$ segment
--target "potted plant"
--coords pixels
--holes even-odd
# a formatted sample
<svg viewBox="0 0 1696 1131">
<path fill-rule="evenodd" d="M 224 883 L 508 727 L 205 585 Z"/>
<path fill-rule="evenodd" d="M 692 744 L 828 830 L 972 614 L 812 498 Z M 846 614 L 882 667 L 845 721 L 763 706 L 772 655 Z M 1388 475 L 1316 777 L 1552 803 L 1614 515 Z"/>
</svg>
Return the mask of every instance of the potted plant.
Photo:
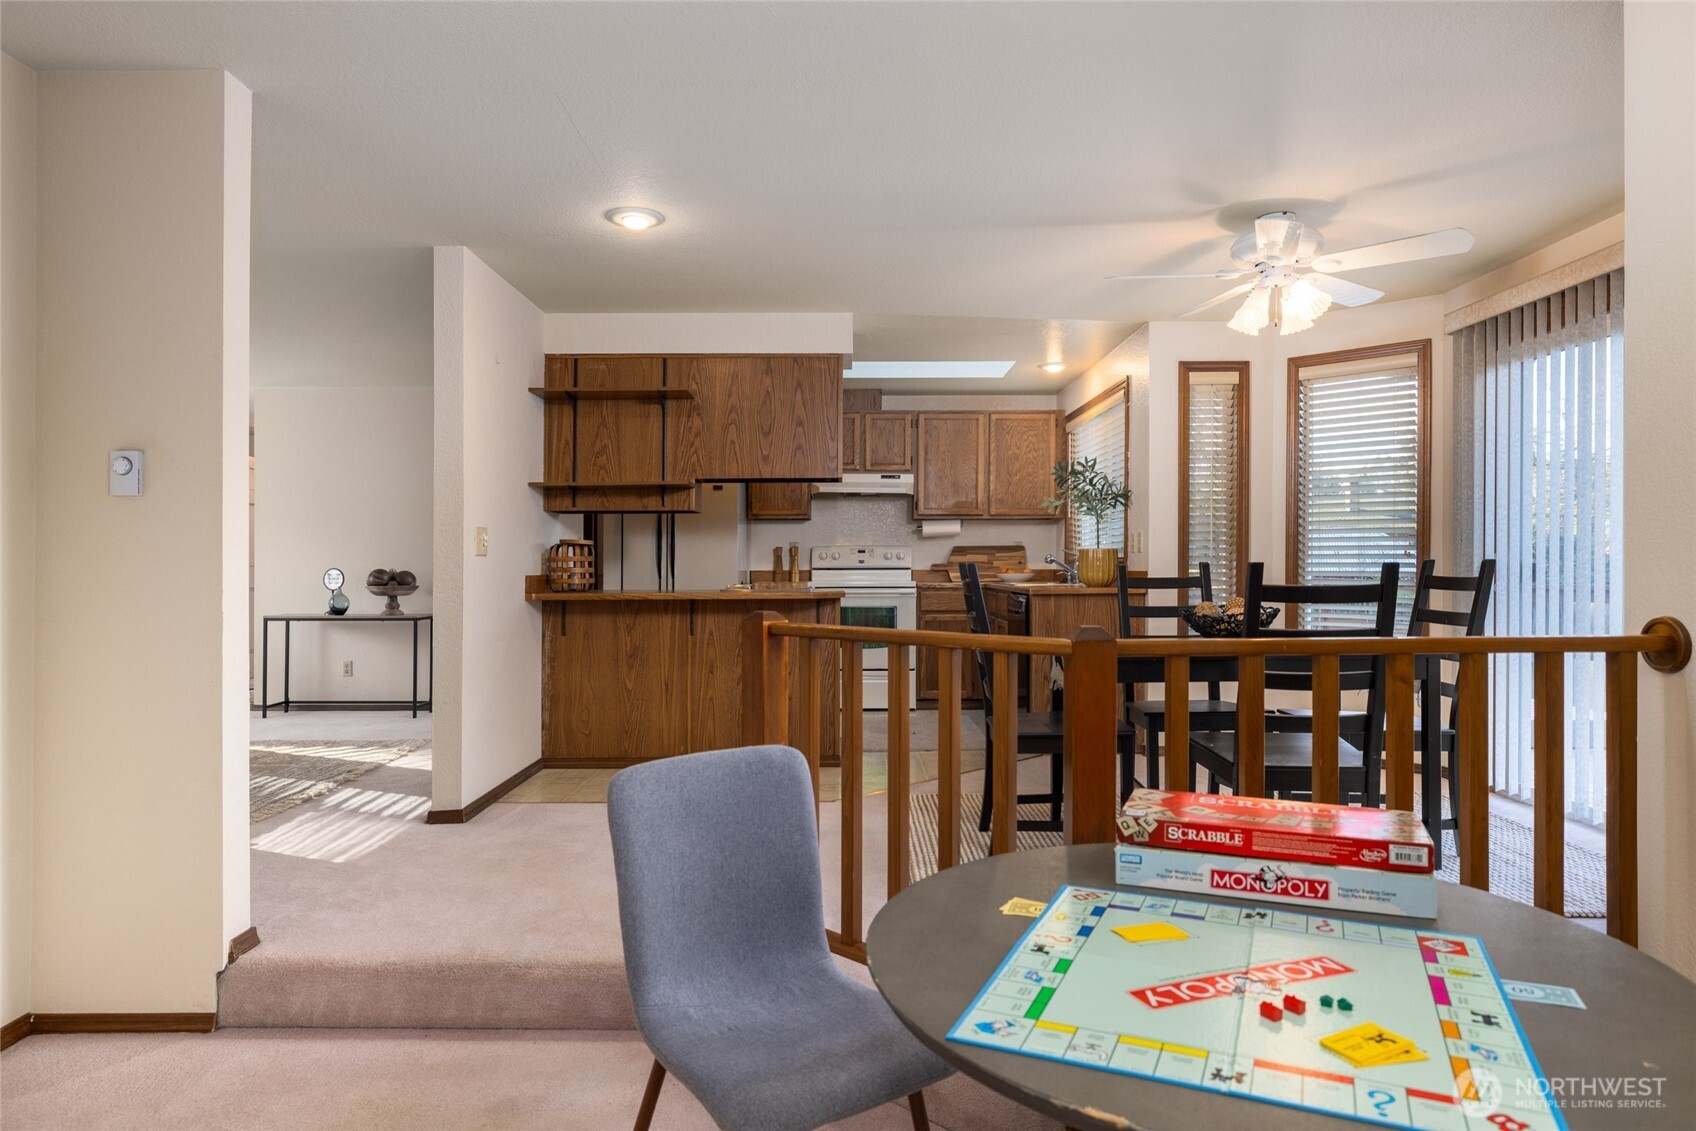
<svg viewBox="0 0 1696 1131">
<path fill-rule="evenodd" d="M 1052 473 L 1056 495 L 1043 501 L 1044 508 L 1057 513 L 1065 508 L 1092 519 L 1093 549 L 1078 548 L 1077 578 L 1081 584 L 1091 587 L 1106 587 L 1115 584 L 1118 562 L 1118 549 L 1100 547 L 1101 520 L 1109 514 L 1128 505 L 1131 493 L 1098 468 L 1094 457 L 1056 463 Z"/>
</svg>

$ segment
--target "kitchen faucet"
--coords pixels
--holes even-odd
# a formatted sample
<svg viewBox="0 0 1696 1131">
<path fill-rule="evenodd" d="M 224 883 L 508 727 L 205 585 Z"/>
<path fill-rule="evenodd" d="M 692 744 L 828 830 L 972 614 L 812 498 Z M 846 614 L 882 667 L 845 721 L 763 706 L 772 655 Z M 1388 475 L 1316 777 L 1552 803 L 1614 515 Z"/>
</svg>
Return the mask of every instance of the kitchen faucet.
<svg viewBox="0 0 1696 1131">
<path fill-rule="evenodd" d="M 1069 584 L 1077 585 L 1079 582 L 1077 566 L 1068 564 L 1055 558 L 1051 553 L 1044 558 L 1045 564 L 1055 565 L 1065 576 Z"/>
</svg>

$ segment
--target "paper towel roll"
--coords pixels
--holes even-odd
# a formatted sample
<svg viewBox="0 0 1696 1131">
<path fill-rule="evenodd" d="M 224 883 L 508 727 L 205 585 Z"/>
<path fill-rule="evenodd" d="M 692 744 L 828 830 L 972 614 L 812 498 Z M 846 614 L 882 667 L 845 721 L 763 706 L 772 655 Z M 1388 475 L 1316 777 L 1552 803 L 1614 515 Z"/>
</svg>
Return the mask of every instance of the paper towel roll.
<svg viewBox="0 0 1696 1131">
<path fill-rule="evenodd" d="M 946 520 L 924 520 L 920 522 L 919 535 L 922 538 L 958 537 L 962 531 L 962 522 L 956 518 Z"/>
</svg>

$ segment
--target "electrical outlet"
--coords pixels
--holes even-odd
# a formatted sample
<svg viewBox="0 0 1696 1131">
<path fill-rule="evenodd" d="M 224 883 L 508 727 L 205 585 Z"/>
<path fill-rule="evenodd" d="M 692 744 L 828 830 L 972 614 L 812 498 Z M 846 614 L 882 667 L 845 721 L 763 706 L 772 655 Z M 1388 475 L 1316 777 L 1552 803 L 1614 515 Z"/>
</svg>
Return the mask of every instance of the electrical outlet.
<svg viewBox="0 0 1696 1131">
<path fill-rule="evenodd" d="M 487 556 L 489 548 L 489 535 L 488 528 L 480 526 L 475 528 L 474 539 L 474 556 Z"/>
<path fill-rule="evenodd" d="M 342 673 L 344 677 L 351 677 L 353 674 L 353 660 L 345 660 Z"/>
</svg>

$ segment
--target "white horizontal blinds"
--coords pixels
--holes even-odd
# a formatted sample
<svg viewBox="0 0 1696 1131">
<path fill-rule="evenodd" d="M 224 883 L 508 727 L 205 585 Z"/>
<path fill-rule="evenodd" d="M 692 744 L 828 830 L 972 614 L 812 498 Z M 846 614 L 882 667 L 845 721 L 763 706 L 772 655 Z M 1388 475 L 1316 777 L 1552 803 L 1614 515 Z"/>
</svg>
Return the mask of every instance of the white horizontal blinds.
<svg viewBox="0 0 1696 1131">
<path fill-rule="evenodd" d="M 1458 331 L 1454 336 L 1455 434 L 1457 459 L 1456 544 L 1460 567 L 1470 569 L 1485 556 L 1497 559 L 1497 579 L 1488 628 L 1493 634 L 1576 635 L 1619 633 L 1623 628 L 1622 579 L 1624 271 L 1618 270 Z M 1566 801 L 1568 817 L 1600 825 L 1605 815 L 1605 677 L 1602 656 L 1568 655 L 1566 667 Z M 1529 797 L 1533 790 L 1533 695 L 1530 657 L 1492 657 L 1491 786 L 1511 796 Z"/>
<path fill-rule="evenodd" d="M 1417 355 L 1408 354 L 1300 370 L 1296 403 L 1295 536 L 1296 582 L 1304 584 L 1336 584 L 1376 580 L 1385 561 L 1400 566 L 1398 630 L 1404 632 L 1412 601 L 1419 559 L 1418 526 L 1422 468 L 1420 464 L 1420 385 Z M 1300 627 L 1322 629 L 1370 626 L 1374 616 L 1363 605 L 1300 605 Z"/>
<path fill-rule="evenodd" d="M 1186 499 L 1187 537 L 1184 562 L 1191 574 L 1202 561 L 1210 564 L 1214 594 L 1226 597 L 1241 593 L 1241 579 L 1237 576 L 1242 547 L 1238 543 L 1245 477 L 1239 445 L 1241 390 L 1237 373 L 1193 373 L 1188 374 Z"/>
<path fill-rule="evenodd" d="M 1122 487 L 1126 481 L 1126 401 L 1123 389 L 1105 399 L 1094 409 L 1067 424 L 1067 459 L 1095 458 L 1098 467 Z M 1093 519 L 1084 515 L 1068 512 L 1066 519 L 1065 546 L 1067 552 L 1094 547 L 1117 549 L 1123 557 L 1125 549 L 1125 513 L 1122 508 L 1104 517 L 1098 533 Z"/>
</svg>

